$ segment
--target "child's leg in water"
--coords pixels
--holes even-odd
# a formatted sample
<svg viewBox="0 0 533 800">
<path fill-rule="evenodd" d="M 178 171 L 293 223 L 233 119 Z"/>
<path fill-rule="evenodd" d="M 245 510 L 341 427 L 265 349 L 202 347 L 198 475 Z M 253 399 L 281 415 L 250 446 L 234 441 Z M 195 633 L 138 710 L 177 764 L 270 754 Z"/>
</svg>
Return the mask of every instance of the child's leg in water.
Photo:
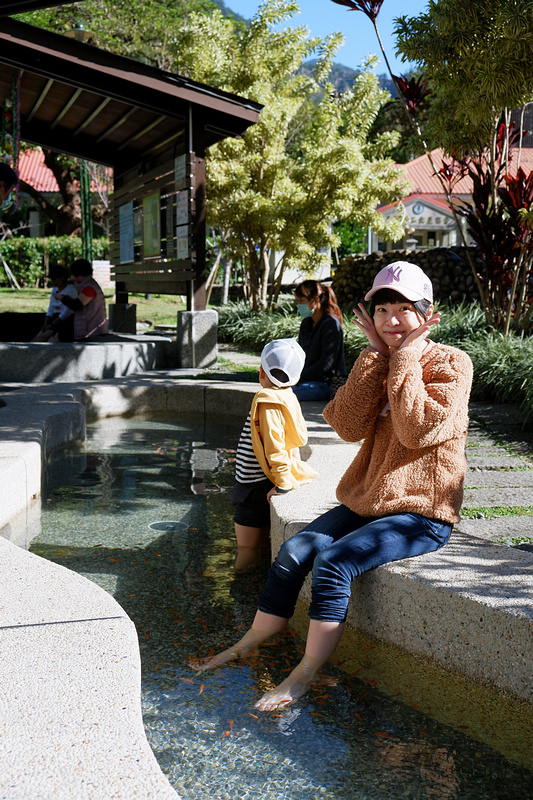
<svg viewBox="0 0 533 800">
<path fill-rule="evenodd" d="M 258 527 L 245 526 L 235 522 L 235 531 L 237 543 L 237 552 L 234 565 L 234 569 L 235 573 L 245 572 L 256 564 L 259 559 L 262 545 L 268 541 L 269 526 Z"/>
<path fill-rule="evenodd" d="M 257 653 L 259 644 L 271 636 L 285 629 L 288 623 L 288 619 L 271 615 L 257 610 L 252 626 L 240 640 L 233 646 L 202 663 L 197 665 L 191 664 L 193 668 L 201 671 L 219 666 L 233 660 L 246 657 L 252 653 Z"/>
<path fill-rule="evenodd" d="M 304 694 L 314 681 L 320 668 L 336 649 L 344 629 L 344 622 L 334 622 L 311 620 L 308 633 L 305 653 L 301 661 L 291 673 L 280 685 L 266 693 L 254 706 L 259 709 L 268 711 L 289 704 Z"/>
</svg>

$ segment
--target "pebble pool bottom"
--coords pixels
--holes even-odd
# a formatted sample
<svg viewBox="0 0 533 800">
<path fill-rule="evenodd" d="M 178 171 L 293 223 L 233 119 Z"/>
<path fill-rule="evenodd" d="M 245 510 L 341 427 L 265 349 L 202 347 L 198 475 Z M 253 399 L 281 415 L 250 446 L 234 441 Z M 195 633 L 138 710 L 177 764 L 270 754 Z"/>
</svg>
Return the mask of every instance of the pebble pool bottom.
<svg viewBox="0 0 533 800">
<path fill-rule="evenodd" d="M 137 626 L 143 669 L 142 705 L 147 737 L 165 774 L 184 800 L 371 800 L 416 800 L 532 800 L 533 773 L 510 762 L 489 747 L 403 703 L 381 694 L 377 685 L 348 676 L 332 661 L 324 669 L 333 684 L 314 687 L 303 699 L 281 711 L 265 713 L 254 710 L 254 703 L 268 687 L 278 684 L 301 657 L 302 639 L 287 631 L 262 648 L 260 657 L 199 674 L 188 666 L 189 658 L 210 654 L 231 644 L 253 621 L 256 599 L 268 569 L 269 557 L 251 574 L 233 576 L 234 538 L 228 491 L 233 482 L 234 455 L 239 429 L 163 419 L 110 419 L 89 426 L 87 448 L 83 453 L 65 453 L 49 465 L 40 534 L 32 543 L 31 551 L 82 574 L 113 595 Z"/>
</svg>

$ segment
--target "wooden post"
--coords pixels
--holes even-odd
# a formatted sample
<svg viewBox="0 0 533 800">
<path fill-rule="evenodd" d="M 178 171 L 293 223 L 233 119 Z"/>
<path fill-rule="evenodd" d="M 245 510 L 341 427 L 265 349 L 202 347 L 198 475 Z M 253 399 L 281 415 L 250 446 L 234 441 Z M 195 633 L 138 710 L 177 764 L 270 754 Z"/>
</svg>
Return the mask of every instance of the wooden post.
<svg viewBox="0 0 533 800">
<path fill-rule="evenodd" d="M 195 121 L 195 115 L 191 107 L 189 119 L 190 133 L 189 139 L 191 147 L 191 159 L 194 166 L 193 173 L 193 214 L 192 237 L 192 258 L 195 269 L 192 303 L 194 311 L 205 310 L 206 306 L 206 199 L 205 182 L 205 150 L 203 130 L 203 123 Z"/>
</svg>

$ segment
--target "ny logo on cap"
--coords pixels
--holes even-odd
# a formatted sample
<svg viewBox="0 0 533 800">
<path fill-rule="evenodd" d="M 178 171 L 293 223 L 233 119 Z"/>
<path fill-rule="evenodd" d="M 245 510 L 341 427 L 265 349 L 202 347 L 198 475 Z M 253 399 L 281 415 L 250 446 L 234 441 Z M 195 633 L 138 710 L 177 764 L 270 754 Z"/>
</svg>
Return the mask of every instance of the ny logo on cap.
<svg viewBox="0 0 533 800">
<path fill-rule="evenodd" d="M 399 282 L 401 277 L 402 267 L 398 265 L 396 266 L 390 266 L 387 271 L 387 283 Z"/>
</svg>

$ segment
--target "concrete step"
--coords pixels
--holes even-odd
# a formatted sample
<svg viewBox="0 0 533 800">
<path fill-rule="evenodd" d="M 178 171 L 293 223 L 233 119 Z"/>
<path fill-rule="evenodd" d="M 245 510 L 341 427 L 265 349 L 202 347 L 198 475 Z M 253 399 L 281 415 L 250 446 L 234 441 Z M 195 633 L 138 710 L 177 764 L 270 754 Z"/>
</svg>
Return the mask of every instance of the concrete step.
<svg viewBox="0 0 533 800">
<path fill-rule="evenodd" d="M 486 507 L 497 507 L 504 506 L 508 507 L 519 506 L 533 506 L 533 488 L 522 487 L 518 488 L 494 488 L 488 489 L 467 489 L 464 494 L 463 505 L 464 508 Z"/>
</svg>

